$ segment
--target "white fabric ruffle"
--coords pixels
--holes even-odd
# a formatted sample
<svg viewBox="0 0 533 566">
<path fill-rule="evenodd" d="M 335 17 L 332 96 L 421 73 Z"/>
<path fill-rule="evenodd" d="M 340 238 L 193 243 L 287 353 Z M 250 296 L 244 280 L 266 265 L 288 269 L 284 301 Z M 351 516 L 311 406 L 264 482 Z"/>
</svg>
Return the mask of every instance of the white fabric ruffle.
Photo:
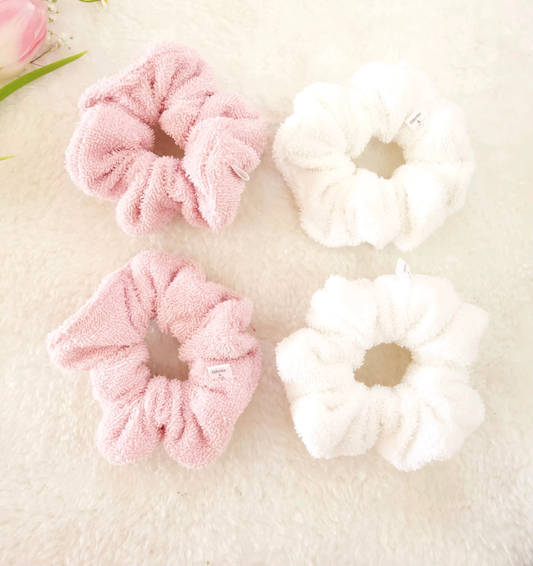
<svg viewBox="0 0 533 566">
<path fill-rule="evenodd" d="M 468 367 L 477 356 L 477 345 L 488 323 L 488 315 L 479 308 L 461 301 L 449 281 L 419 274 L 406 281 L 396 275 L 386 275 L 371 281 L 364 279 L 352 281 L 332 275 L 323 289 L 314 294 L 308 316 L 308 327 L 297 331 L 277 345 L 277 363 L 280 376 L 285 386 L 296 430 L 313 457 L 326 458 L 343 455 L 356 456 L 375 446 L 379 453 L 399 469 L 407 471 L 416 470 L 431 461 L 448 459 L 459 449 L 465 439 L 484 419 L 484 406 L 477 392 L 470 387 Z M 378 385 L 368 387 L 354 379 L 354 371 L 364 363 L 365 351 L 379 344 L 392 342 L 411 350 L 412 360 L 401 383 L 392 388 Z"/>
<path fill-rule="evenodd" d="M 277 165 L 294 194 L 301 211 L 302 226 L 311 237 L 323 245 L 334 247 L 359 244 L 367 242 L 381 249 L 391 241 L 402 250 L 411 250 L 420 244 L 452 214 L 463 206 L 468 185 L 475 167 L 462 109 L 441 96 L 425 73 L 402 62 L 394 64 L 371 63 L 361 68 L 345 87 L 336 84 L 316 83 L 305 88 L 294 100 L 294 112 L 279 129 L 274 144 L 274 157 Z M 352 160 L 361 154 L 373 136 L 383 143 L 396 142 L 403 150 L 405 163 L 387 180 L 368 170 L 356 166 Z"/>
</svg>

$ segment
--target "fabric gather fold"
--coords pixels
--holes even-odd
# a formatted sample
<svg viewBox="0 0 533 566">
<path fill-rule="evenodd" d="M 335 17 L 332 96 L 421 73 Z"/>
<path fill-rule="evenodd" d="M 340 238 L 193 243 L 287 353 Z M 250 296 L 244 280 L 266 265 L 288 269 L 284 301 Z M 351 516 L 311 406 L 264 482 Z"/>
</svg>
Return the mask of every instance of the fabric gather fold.
<svg viewBox="0 0 533 566">
<path fill-rule="evenodd" d="M 78 102 L 81 118 L 66 152 L 66 168 L 75 184 L 88 194 L 117 202 L 116 216 L 118 224 L 126 233 L 137 235 L 156 231 L 180 212 L 190 224 L 207 227 L 215 231 L 232 222 L 236 214 L 245 183 L 233 168 L 249 173 L 258 165 L 266 142 L 266 123 L 239 94 L 217 89 L 213 71 L 194 49 L 174 43 L 152 43 L 145 46 L 133 64 L 114 76 L 102 79 L 87 89 Z M 153 152 L 155 138 L 152 128 L 157 124 L 184 150 L 184 157 L 158 156 Z"/>
<path fill-rule="evenodd" d="M 294 112 L 280 127 L 276 135 L 273 151 L 276 164 L 293 192 L 300 209 L 302 227 L 314 240 L 327 247 L 356 246 L 366 242 L 380 249 L 392 241 L 400 250 L 410 250 L 418 246 L 451 215 L 462 208 L 475 165 L 462 109 L 442 96 L 425 73 L 403 62 L 393 64 L 371 63 L 361 68 L 345 86 L 327 83 L 314 83 L 298 94 L 294 101 Z M 390 179 L 386 179 L 369 170 L 356 166 L 353 160 L 361 154 L 373 136 L 384 144 L 396 142 L 403 151 L 405 164 L 397 168 Z"/>
<path fill-rule="evenodd" d="M 162 440 L 170 457 L 187 467 L 198 468 L 211 462 L 225 450 L 237 419 L 249 402 L 258 382 L 262 357 L 257 341 L 246 330 L 251 318 L 253 305 L 250 299 L 242 298 L 222 285 L 207 281 L 201 268 L 189 260 L 158 252 L 142 252 L 121 269 L 107 276 L 93 296 L 79 311 L 48 336 L 48 348 L 52 360 L 64 369 L 91 370 L 94 396 L 102 405 L 103 415 L 97 434 L 98 449 L 112 463 L 132 462 L 150 454 Z M 179 358 L 190 366 L 188 381 L 170 380 L 163 376 L 152 377 L 147 364 L 149 356 L 145 340 L 150 322 L 156 318 L 161 331 L 172 334 L 180 343 Z M 231 371 L 220 377 L 212 377 L 209 367 L 227 364 Z"/>
<path fill-rule="evenodd" d="M 478 343 L 488 323 L 488 315 L 478 307 L 462 302 L 449 281 L 416 274 L 409 283 L 394 275 L 384 275 L 373 281 L 363 279 L 350 281 L 338 276 L 331 276 L 324 288 L 314 294 L 308 316 L 308 327 L 298 330 L 278 344 L 276 352 L 278 370 L 286 390 L 295 427 L 311 455 L 317 458 L 360 455 L 373 447 L 394 466 L 405 471 L 415 470 L 434 460 L 448 459 L 460 448 L 464 440 L 484 419 L 484 406 L 478 393 L 470 386 L 468 366 L 476 359 Z M 401 383 L 391 388 L 378 385 L 370 387 L 354 379 L 354 371 L 363 364 L 366 351 L 380 343 L 393 343 L 411 350 L 412 360 Z"/>
</svg>

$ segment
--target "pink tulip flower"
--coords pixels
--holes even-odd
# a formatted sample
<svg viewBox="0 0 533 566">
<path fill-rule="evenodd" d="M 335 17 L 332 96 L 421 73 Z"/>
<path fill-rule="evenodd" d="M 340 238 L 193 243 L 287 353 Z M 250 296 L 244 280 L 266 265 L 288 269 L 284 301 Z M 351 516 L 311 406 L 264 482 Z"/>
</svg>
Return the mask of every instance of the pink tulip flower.
<svg viewBox="0 0 533 566">
<path fill-rule="evenodd" d="M 47 9 L 44 0 L 0 0 L 0 80 L 20 73 L 30 61 L 36 58 L 41 51 L 46 38 L 47 24 Z"/>
</svg>

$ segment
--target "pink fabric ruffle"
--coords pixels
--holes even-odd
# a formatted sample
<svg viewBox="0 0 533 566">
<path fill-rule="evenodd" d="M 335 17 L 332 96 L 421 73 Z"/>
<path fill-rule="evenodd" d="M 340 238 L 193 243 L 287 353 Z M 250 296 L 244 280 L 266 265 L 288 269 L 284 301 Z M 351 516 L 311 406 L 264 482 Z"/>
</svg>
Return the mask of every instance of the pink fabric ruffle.
<svg viewBox="0 0 533 566">
<path fill-rule="evenodd" d="M 66 152 L 66 167 L 75 184 L 88 194 L 117 202 L 116 221 L 125 232 L 136 235 L 154 232 L 180 212 L 190 224 L 204 226 L 216 231 L 234 220 L 245 182 L 233 168 L 249 173 L 257 166 L 266 142 L 266 123 L 237 93 L 216 89 L 213 71 L 192 48 L 172 43 L 152 43 L 145 46 L 133 64 L 117 75 L 101 80 L 86 90 L 79 102 L 81 118 Z M 154 135 L 152 127 L 157 124 L 185 151 L 183 159 L 167 156 L 159 157 L 153 153 Z"/>
<path fill-rule="evenodd" d="M 229 442 L 236 420 L 249 402 L 258 382 L 261 365 L 261 354 L 256 339 L 246 332 L 253 306 L 250 299 L 242 299 L 232 291 L 218 284 L 206 281 L 203 271 L 189 260 L 158 252 L 143 252 L 134 258 L 123 268 L 107 276 L 91 299 L 73 316 L 48 336 L 48 348 L 52 360 L 64 369 L 91 370 L 94 396 L 101 404 L 104 414 L 97 433 L 98 449 L 112 464 L 131 462 L 150 454 L 162 440 L 169 455 L 185 467 L 196 468 L 204 466 L 222 454 Z M 188 381 L 170 380 L 162 376 L 151 377 L 147 363 L 149 356 L 145 338 L 150 322 L 156 318 L 161 331 L 172 334 L 180 343 L 179 357 L 190 366 Z M 211 377 L 207 367 L 230 364 L 232 377 Z"/>
</svg>

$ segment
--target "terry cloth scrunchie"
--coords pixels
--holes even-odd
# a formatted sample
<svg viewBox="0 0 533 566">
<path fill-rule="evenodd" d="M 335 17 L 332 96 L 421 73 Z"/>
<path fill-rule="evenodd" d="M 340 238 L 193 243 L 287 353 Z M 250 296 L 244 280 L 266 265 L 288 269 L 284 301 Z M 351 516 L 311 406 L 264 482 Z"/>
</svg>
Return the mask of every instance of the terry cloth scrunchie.
<svg viewBox="0 0 533 566">
<path fill-rule="evenodd" d="M 101 403 L 104 415 L 97 432 L 97 444 L 102 455 L 113 463 L 128 463 L 148 455 L 162 440 L 169 455 L 185 467 L 196 468 L 204 466 L 222 454 L 229 442 L 236 420 L 249 402 L 259 379 L 261 359 L 257 340 L 245 331 L 251 317 L 253 303 L 221 285 L 206 281 L 203 271 L 191 261 L 163 253 L 143 252 L 130 261 L 125 267 L 107 276 L 91 299 L 74 315 L 48 337 L 48 349 L 53 361 L 64 369 L 91 370 L 94 397 Z M 149 355 L 145 339 L 150 322 L 156 318 L 162 332 L 170 333 L 180 341 L 179 358 L 190 366 L 188 381 L 170 380 L 162 376 L 152 377 L 147 364 Z"/>
<path fill-rule="evenodd" d="M 133 64 L 115 76 L 103 79 L 87 89 L 78 102 L 81 118 L 66 153 L 66 167 L 73 181 L 87 194 L 118 202 L 116 212 L 117 222 L 125 232 L 136 235 L 154 232 L 180 212 L 189 223 L 217 230 L 234 220 L 247 175 L 257 166 L 266 141 L 265 122 L 237 93 L 216 89 L 213 71 L 193 49 L 173 43 L 152 43 L 145 46 Z M 159 157 L 153 153 L 154 135 L 152 127 L 157 124 L 184 150 L 184 159 L 167 156 Z"/>
<path fill-rule="evenodd" d="M 274 156 L 277 165 L 294 194 L 301 211 L 302 228 L 314 239 L 323 245 L 333 247 L 369 243 L 380 249 L 392 240 L 401 250 L 409 250 L 419 245 L 452 214 L 463 206 L 468 185 L 475 167 L 462 109 L 441 96 L 425 74 L 403 62 L 394 64 L 372 63 L 362 67 L 345 87 L 336 84 L 318 83 L 308 86 L 294 99 L 294 112 L 279 129 L 274 144 Z M 356 166 L 352 160 L 361 154 L 372 136 L 386 144 L 394 141 L 402 148 L 405 163 L 387 180 L 368 170 Z"/>
<path fill-rule="evenodd" d="M 308 316 L 308 328 L 300 329 L 284 340 L 277 346 L 277 366 L 287 394 L 296 430 L 313 457 L 357 456 L 375 446 L 380 454 L 399 469 L 406 471 L 416 470 L 431 461 L 448 459 L 459 449 L 465 439 L 484 419 L 484 406 L 477 392 L 470 387 L 468 367 L 476 357 L 478 343 L 489 319 L 483 310 L 461 301 L 450 282 L 439 278 L 417 275 L 405 280 L 397 275 L 386 275 L 371 281 L 364 279 L 350 281 L 338 276 L 331 276 L 323 289 L 314 294 Z M 393 387 L 369 386 L 355 380 L 353 372 L 363 364 L 365 351 L 380 343 L 393 343 L 411 350 L 412 360 L 401 383 Z"/>
</svg>

